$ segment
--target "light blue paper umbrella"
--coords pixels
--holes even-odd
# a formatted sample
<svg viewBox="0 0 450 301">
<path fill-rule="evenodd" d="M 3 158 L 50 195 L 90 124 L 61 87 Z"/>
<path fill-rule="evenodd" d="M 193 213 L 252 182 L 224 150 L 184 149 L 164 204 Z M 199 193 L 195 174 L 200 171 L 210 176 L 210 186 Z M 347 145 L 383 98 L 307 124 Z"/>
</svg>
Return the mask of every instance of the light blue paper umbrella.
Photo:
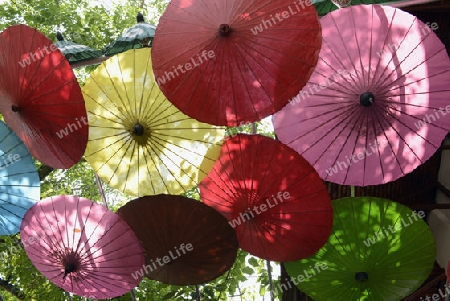
<svg viewBox="0 0 450 301">
<path fill-rule="evenodd" d="M 10 235 L 19 232 L 22 220 L 27 210 L 40 199 L 40 182 L 37 170 L 34 162 L 27 148 L 16 135 L 4 122 L 0 121 L 0 235 Z"/>
</svg>

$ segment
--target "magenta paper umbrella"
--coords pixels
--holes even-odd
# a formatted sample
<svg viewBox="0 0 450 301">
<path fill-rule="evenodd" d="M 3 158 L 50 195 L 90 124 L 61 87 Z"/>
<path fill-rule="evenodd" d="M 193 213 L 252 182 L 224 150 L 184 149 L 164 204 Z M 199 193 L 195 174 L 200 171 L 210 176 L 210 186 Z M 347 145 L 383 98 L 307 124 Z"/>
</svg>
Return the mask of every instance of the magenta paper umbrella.
<svg viewBox="0 0 450 301">
<path fill-rule="evenodd" d="M 312 164 L 323 179 L 340 184 L 362 186 L 382 184 L 395 180 L 409 173 L 433 155 L 450 129 L 450 106 L 448 102 L 450 89 L 448 79 L 450 75 L 450 61 L 444 45 L 429 27 L 412 15 L 392 7 L 375 5 L 358 5 L 334 11 L 321 19 L 323 31 L 323 43 L 317 66 L 306 86 L 290 103 L 274 116 L 274 129 L 279 140 L 296 150 Z"/>
<path fill-rule="evenodd" d="M 21 226 L 21 238 L 27 255 L 39 271 L 53 283 L 67 291 L 83 297 L 101 299 L 116 297 L 124 294 L 139 284 L 142 277 L 132 277 L 132 273 L 139 269 L 145 262 L 143 250 L 141 244 L 133 231 L 123 219 L 103 206 L 81 197 L 61 195 L 44 199 L 36 204 L 27 211 Z"/>
</svg>

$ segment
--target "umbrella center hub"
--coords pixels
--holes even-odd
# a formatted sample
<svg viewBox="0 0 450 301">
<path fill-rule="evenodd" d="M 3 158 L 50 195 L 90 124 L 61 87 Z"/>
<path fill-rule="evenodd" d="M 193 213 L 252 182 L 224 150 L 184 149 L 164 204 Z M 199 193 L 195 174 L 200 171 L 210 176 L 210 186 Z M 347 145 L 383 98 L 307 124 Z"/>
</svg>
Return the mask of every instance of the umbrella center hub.
<svg viewBox="0 0 450 301">
<path fill-rule="evenodd" d="M 63 280 L 69 273 L 74 273 L 80 270 L 81 264 L 81 259 L 79 255 L 79 254 L 71 250 L 67 253 L 62 256 L 61 262 L 64 268 L 64 273 Z"/>
<path fill-rule="evenodd" d="M 20 110 L 20 108 L 18 106 L 14 105 L 13 104 L 11 108 L 13 112 L 19 112 Z"/>
<path fill-rule="evenodd" d="M 136 136 L 142 136 L 144 133 L 144 127 L 140 124 L 138 123 L 134 125 L 132 130 L 132 134 Z"/>
<path fill-rule="evenodd" d="M 230 24 L 220 24 L 219 28 L 219 32 L 220 36 L 225 37 L 229 36 L 232 30 L 231 29 L 229 25 Z"/>
<path fill-rule="evenodd" d="M 374 103 L 375 99 L 374 95 L 370 92 L 365 92 L 360 95 L 360 104 L 365 107 L 369 107 L 370 106 Z"/>
<path fill-rule="evenodd" d="M 364 283 L 362 282 L 367 282 L 368 280 L 368 274 L 365 272 L 356 272 L 355 275 L 355 280 L 357 280 L 359 282 Z"/>
</svg>

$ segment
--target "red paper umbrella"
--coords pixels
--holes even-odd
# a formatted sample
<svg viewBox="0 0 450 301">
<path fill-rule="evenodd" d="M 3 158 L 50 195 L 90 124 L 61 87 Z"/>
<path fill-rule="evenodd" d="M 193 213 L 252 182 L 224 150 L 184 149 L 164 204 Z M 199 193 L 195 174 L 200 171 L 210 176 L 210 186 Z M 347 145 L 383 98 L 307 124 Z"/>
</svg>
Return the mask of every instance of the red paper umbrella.
<svg viewBox="0 0 450 301">
<path fill-rule="evenodd" d="M 323 42 L 319 61 L 308 83 L 295 99 L 288 105 L 274 115 L 274 128 L 279 140 L 296 150 L 312 164 L 323 179 L 339 184 L 365 186 L 382 184 L 393 181 L 409 173 L 432 156 L 450 130 L 449 80 L 450 72 L 450 61 L 445 47 L 429 26 L 407 13 L 389 6 L 371 5 L 359 5 L 337 10 L 322 18 Z"/>
<path fill-rule="evenodd" d="M 39 271 L 56 285 L 77 295 L 89 298 L 105 299 L 123 295 L 139 284 L 142 278 L 131 274 L 144 263 L 144 256 L 142 246 L 134 233 L 124 220 L 103 206 L 81 197 L 62 195 L 44 199 L 35 205 L 26 213 L 21 226 L 21 238 L 28 256 Z"/>
<path fill-rule="evenodd" d="M 168 284 L 183 285 L 204 283 L 216 278 L 228 270 L 235 261 L 238 247 L 238 243 L 235 232 L 224 217 L 213 209 L 200 202 L 182 196 L 172 195 L 144 196 L 129 202 L 118 210 L 118 214 L 131 226 L 143 245 L 146 256 L 146 263 L 135 272 L 136 276 L 144 275 L 151 279 L 157 280 Z"/>
<path fill-rule="evenodd" d="M 296 260 L 310 256 L 323 246 L 331 233 L 332 223 L 332 208 L 329 195 L 322 181 L 312 166 L 296 152 L 278 141 L 264 136 L 241 134 L 225 141 L 218 160 L 209 174 L 199 185 L 201 197 L 204 203 L 213 207 L 225 216 L 236 231 L 241 248 L 258 257 L 270 260 L 283 262 Z"/>
<path fill-rule="evenodd" d="M 316 64 L 321 44 L 321 31 L 316 12 L 310 1 L 301 1 L 297 3 L 291 0 L 222 0 L 218 1 L 202 0 L 172 0 L 160 20 L 154 37 L 152 56 L 155 78 L 162 91 L 173 104 L 186 114 L 200 121 L 217 125 L 235 126 L 244 122 L 252 122 L 257 121 L 278 111 L 305 85 Z"/>
<path fill-rule="evenodd" d="M 9 127 L 11 127 L 22 140 L 33 156 L 43 163 L 54 168 L 69 168 L 80 160 L 85 150 L 88 138 L 87 115 L 79 84 L 66 58 L 50 40 L 35 29 L 22 25 L 16 25 L 8 28 L 0 34 L 0 111 Z"/>
</svg>

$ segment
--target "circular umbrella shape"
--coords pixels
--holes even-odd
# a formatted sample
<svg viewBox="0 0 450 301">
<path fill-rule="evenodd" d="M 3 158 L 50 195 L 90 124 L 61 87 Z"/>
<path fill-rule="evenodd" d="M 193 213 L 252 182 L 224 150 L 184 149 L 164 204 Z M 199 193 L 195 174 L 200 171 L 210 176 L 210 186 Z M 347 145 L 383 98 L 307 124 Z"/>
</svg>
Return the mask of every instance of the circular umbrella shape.
<svg viewBox="0 0 450 301">
<path fill-rule="evenodd" d="M 238 244 L 235 232 L 226 219 L 213 209 L 198 201 L 181 196 L 171 195 L 144 196 L 129 202 L 118 210 L 118 214 L 125 219 L 133 229 L 143 245 L 146 256 L 146 262 L 138 272 L 151 279 L 157 280 L 167 284 L 184 285 L 205 283 L 216 278 L 226 272 L 234 263 L 237 254 Z"/>
<path fill-rule="evenodd" d="M 384 199 L 372 197 L 361 197 L 357 198 L 345 198 L 332 201 L 334 213 L 333 230 L 328 241 L 314 256 L 295 262 L 289 262 L 285 264 L 286 270 L 299 289 L 312 297 L 315 301 L 348 300 L 398 301 L 412 293 L 425 281 L 432 270 L 436 254 L 436 248 L 432 234 L 428 226 L 422 219 L 426 214 L 422 211 L 416 212 L 401 204 Z"/>
<path fill-rule="evenodd" d="M 244 250 L 258 257 L 274 261 L 290 261 L 305 258 L 313 254 L 324 245 L 331 231 L 332 223 L 332 207 L 326 187 L 312 166 L 296 152 L 278 141 L 261 135 L 249 135 L 239 134 L 225 141 L 220 155 L 212 170 L 204 180 L 199 184 L 201 198 L 205 204 L 213 207 L 227 218 L 236 231 L 240 246 Z"/>
<path fill-rule="evenodd" d="M 215 1 L 213 5 L 210 0 L 173 0 L 168 5 L 159 22 L 154 39 L 152 57 L 156 79 L 162 91 L 173 104 L 186 114 L 200 121 L 217 125 L 235 126 L 260 120 L 280 110 L 306 83 L 316 64 L 321 44 L 321 32 L 317 14 L 310 2 L 298 4 L 290 0 L 249 0 Z"/>
<path fill-rule="evenodd" d="M 83 88 L 87 109 L 91 116 L 89 123 L 89 140 L 85 154 L 85 158 L 102 179 L 112 187 L 134 196 L 152 195 L 161 193 L 180 194 L 193 187 L 203 179 L 212 167 L 220 151 L 221 141 L 225 134 L 224 128 L 217 127 L 201 123 L 185 115 L 172 105 L 160 91 L 154 80 L 150 57 L 150 47 L 122 53 L 108 59 L 93 72 Z"/>
<path fill-rule="evenodd" d="M 58 48 L 64 55 L 69 62 L 70 63 L 74 63 L 83 61 L 97 58 L 103 55 L 100 51 L 87 46 L 68 41 L 64 40 L 62 34 L 58 30 L 57 35 L 57 40 L 58 40 L 55 44 Z"/>
<path fill-rule="evenodd" d="M 112 298 L 126 293 L 139 284 L 142 278 L 131 274 L 144 263 L 144 253 L 139 241 L 134 233 L 124 220 L 103 206 L 81 197 L 75 196 L 60 195 L 44 199 L 33 206 L 26 214 L 21 226 L 21 240 L 28 256 L 39 271 L 52 282 L 66 291 L 85 297 L 100 299 Z"/>
<path fill-rule="evenodd" d="M 155 34 L 156 26 L 146 23 L 142 14 L 138 13 L 137 18 L 137 24 L 128 29 L 119 37 L 109 45 L 105 47 L 103 51 L 106 56 L 111 56 L 120 53 L 124 52 L 131 49 L 139 49 L 145 47 L 151 47 L 152 41 Z"/>
<path fill-rule="evenodd" d="M 38 31 L 25 25 L 16 25 L 7 28 L 0 35 L 0 111 L 9 127 L 13 129 L 27 147 L 32 155 L 41 162 L 54 168 L 69 168 L 79 161 L 84 153 L 88 137 L 87 116 L 83 97 L 77 80 L 69 64 L 64 56 L 50 40 Z"/>
<path fill-rule="evenodd" d="M 19 232 L 21 223 L 26 211 L 38 201 L 40 200 L 40 181 L 35 164 L 25 145 L 7 125 L 0 121 L 0 235 L 10 235 Z"/>
<path fill-rule="evenodd" d="M 296 150 L 312 164 L 324 180 L 344 185 L 364 186 L 381 184 L 393 181 L 411 172 L 433 155 L 450 129 L 450 119 L 447 115 L 450 111 L 448 77 L 450 73 L 450 61 L 444 46 L 430 28 L 415 17 L 398 9 L 377 5 L 360 5 L 340 9 L 327 15 L 321 19 L 323 30 L 323 43 L 318 64 L 305 88 L 284 108 L 274 115 L 274 128 L 279 140 Z"/>
</svg>

